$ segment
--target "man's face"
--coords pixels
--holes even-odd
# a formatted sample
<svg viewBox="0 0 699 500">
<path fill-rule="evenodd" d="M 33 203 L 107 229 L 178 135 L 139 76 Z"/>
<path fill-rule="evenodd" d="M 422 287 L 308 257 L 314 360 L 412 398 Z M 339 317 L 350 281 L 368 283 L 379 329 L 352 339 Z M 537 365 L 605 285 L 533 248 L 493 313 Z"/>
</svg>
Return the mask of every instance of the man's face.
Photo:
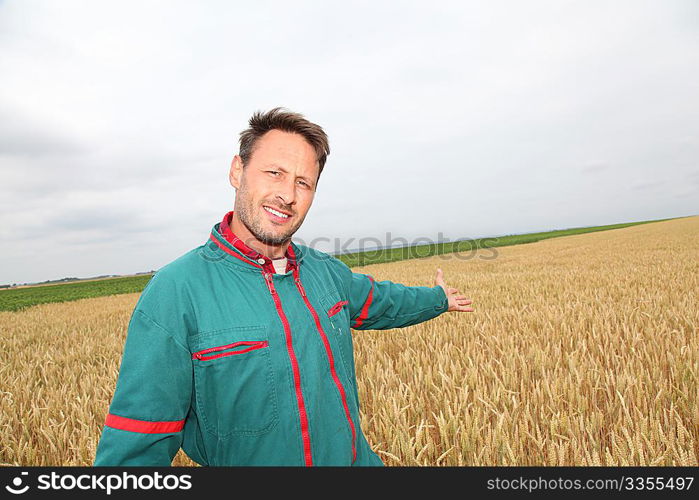
<svg viewBox="0 0 699 500">
<path fill-rule="evenodd" d="M 270 130 L 257 141 L 247 164 L 243 167 L 240 157 L 236 155 L 231 166 L 230 175 L 230 182 L 237 190 L 234 209 L 240 220 L 252 234 L 256 238 L 264 244 L 278 246 L 286 243 L 301 225 L 313 201 L 319 168 L 314 148 L 301 135 L 277 130 Z M 287 217 L 272 214 L 269 209 L 275 210 L 287 215 Z"/>
</svg>

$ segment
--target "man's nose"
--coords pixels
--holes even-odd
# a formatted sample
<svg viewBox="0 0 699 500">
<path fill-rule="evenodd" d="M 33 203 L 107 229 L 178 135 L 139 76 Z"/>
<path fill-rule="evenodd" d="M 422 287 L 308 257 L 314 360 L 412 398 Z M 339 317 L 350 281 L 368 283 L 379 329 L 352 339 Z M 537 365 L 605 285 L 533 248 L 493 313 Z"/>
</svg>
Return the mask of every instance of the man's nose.
<svg viewBox="0 0 699 500">
<path fill-rule="evenodd" d="M 295 183 L 294 179 L 286 179 L 281 183 L 279 183 L 278 188 L 276 195 L 280 202 L 287 206 L 291 206 L 295 201 Z"/>
</svg>

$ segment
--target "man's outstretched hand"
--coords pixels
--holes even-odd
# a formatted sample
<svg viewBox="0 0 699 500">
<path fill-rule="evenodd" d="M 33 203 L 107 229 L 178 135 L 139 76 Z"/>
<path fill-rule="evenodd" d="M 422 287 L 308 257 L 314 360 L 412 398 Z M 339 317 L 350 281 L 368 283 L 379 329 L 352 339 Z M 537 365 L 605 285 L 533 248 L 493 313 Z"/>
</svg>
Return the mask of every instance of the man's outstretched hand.
<svg viewBox="0 0 699 500">
<path fill-rule="evenodd" d="M 435 278 L 435 286 L 440 286 L 443 288 L 448 299 L 448 308 L 447 312 L 455 311 L 464 312 L 474 312 L 473 308 L 467 307 L 473 302 L 463 295 L 460 295 L 458 289 L 446 286 L 441 268 L 438 267 Z"/>
</svg>

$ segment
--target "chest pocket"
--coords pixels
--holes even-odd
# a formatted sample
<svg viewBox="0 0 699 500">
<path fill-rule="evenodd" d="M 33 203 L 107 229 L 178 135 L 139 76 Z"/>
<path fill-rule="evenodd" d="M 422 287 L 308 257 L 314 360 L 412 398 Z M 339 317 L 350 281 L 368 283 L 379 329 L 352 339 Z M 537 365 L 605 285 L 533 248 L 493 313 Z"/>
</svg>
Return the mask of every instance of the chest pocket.
<svg viewBox="0 0 699 500">
<path fill-rule="evenodd" d="M 273 375 L 267 326 L 241 326 L 218 331 L 198 334 L 192 341 L 192 360 L 194 371 L 197 409 L 206 430 L 222 439 L 235 434 L 256 435 L 266 433 L 274 427 L 278 420 L 277 399 L 273 381 Z"/>
<path fill-rule="evenodd" d="M 323 311 L 322 315 L 327 323 L 331 326 L 332 342 L 338 346 L 347 375 L 347 377 L 353 385 L 355 372 L 354 366 L 352 336 L 351 335 L 350 325 L 349 306 L 348 302 L 333 295 L 328 295 L 321 300 Z"/>
</svg>

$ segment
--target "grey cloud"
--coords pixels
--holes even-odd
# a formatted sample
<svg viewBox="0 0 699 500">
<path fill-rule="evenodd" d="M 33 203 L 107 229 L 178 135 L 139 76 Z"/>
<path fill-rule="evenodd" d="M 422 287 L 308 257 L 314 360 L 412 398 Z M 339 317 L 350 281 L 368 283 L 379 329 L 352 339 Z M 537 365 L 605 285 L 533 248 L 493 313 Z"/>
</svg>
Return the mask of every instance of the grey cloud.
<svg viewBox="0 0 699 500">
<path fill-rule="evenodd" d="M 157 225 L 146 223 L 142 217 L 137 213 L 124 210 L 119 210 L 108 207 L 96 206 L 81 209 L 65 210 L 59 214 L 51 216 L 42 221 L 44 225 L 58 232 L 67 231 L 84 231 L 97 230 L 103 232 L 111 237 L 128 233 L 157 229 Z"/>
<path fill-rule="evenodd" d="M 133 206 L 125 207 L 116 207 L 102 204 L 78 208 L 60 206 L 56 207 L 53 212 L 40 211 L 31 218 L 24 220 L 13 228 L 12 234 L 13 238 L 18 241 L 45 238 L 53 242 L 61 241 L 75 243 L 93 241 L 97 237 L 112 240 L 116 238 L 121 239 L 140 233 L 158 231 L 163 229 L 162 225 L 138 212 Z"/>
<path fill-rule="evenodd" d="M 639 191 L 656 190 L 662 187 L 666 182 L 662 180 L 636 180 L 631 185 L 631 189 Z"/>
<path fill-rule="evenodd" d="M 609 171 L 611 166 L 607 163 L 594 163 L 583 166 L 580 171 L 584 174 L 596 174 L 604 172 Z"/>
<path fill-rule="evenodd" d="M 66 135 L 60 130 L 52 129 L 37 119 L 31 119 L 19 112 L 0 105 L 0 163 L 3 156 L 42 158 L 51 157 L 74 156 L 85 152 L 85 147 L 78 141 Z"/>
<path fill-rule="evenodd" d="M 692 184 L 699 185 L 699 170 L 696 170 L 689 173 L 686 178 L 687 178 L 688 182 Z"/>
</svg>

